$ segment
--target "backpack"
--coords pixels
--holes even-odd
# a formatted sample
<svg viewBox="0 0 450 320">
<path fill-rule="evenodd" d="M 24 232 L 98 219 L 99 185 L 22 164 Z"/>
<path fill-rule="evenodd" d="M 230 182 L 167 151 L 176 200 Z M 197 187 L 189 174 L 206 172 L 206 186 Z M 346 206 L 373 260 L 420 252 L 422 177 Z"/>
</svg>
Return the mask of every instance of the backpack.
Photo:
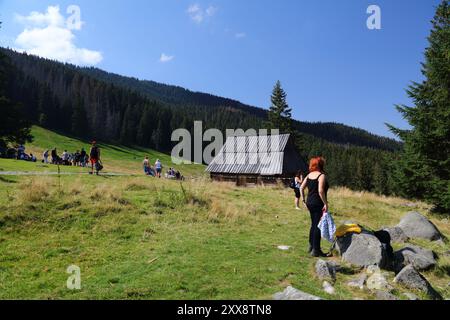
<svg viewBox="0 0 450 320">
<path fill-rule="evenodd" d="M 290 183 L 289 187 L 292 189 L 298 189 L 297 184 L 295 180 L 295 178 L 293 178 Z"/>
<path fill-rule="evenodd" d="M 362 228 L 359 225 L 355 224 L 344 224 L 340 226 L 339 226 L 336 231 L 336 237 L 343 237 L 348 234 L 351 233 L 356 233 L 358 234 L 362 232 Z"/>
<path fill-rule="evenodd" d="M 95 164 L 95 168 L 97 172 L 98 170 L 98 172 L 102 170 L 103 169 L 103 165 L 99 162 L 101 161 L 97 161 Z"/>
</svg>

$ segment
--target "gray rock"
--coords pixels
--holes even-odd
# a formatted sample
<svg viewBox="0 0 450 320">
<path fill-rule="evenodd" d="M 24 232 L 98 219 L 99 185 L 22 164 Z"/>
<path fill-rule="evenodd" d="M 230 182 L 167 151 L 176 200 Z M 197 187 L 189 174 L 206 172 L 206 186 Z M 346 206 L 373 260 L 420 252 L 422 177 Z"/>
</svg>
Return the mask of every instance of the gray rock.
<svg viewBox="0 0 450 320">
<path fill-rule="evenodd" d="M 417 296 L 411 293 L 404 293 L 402 294 L 410 300 L 414 300 L 415 301 L 420 300 Z"/>
<path fill-rule="evenodd" d="M 395 277 L 394 282 L 395 282 L 409 289 L 418 290 L 424 292 L 433 298 L 438 299 L 442 299 L 442 297 L 435 291 L 427 280 L 417 271 L 416 271 L 412 265 L 408 265 L 400 271 L 400 273 Z"/>
<path fill-rule="evenodd" d="M 333 286 L 327 281 L 324 281 L 323 284 L 323 290 L 327 293 L 331 295 L 334 295 L 335 294 L 335 290 Z"/>
<path fill-rule="evenodd" d="M 377 290 L 376 293 L 376 300 L 400 300 L 397 297 L 390 293 L 385 291 Z"/>
<path fill-rule="evenodd" d="M 372 265 L 377 265 L 383 268 L 387 266 L 388 264 L 387 254 L 380 241 L 372 234 L 364 232 L 360 234 L 350 234 L 337 240 L 337 248 L 341 255 L 343 260 L 348 262 L 355 266 L 366 267 Z"/>
<path fill-rule="evenodd" d="M 319 259 L 316 264 L 315 268 L 317 276 L 322 280 L 329 280 L 333 282 L 336 280 L 336 265 L 333 264 L 320 259 Z"/>
<path fill-rule="evenodd" d="M 273 300 L 323 300 L 322 298 L 306 293 L 296 289 L 291 286 L 289 286 L 282 292 L 277 293 L 273 295 Z"/>
<path fill-rule="evenodd" d="M 392 242 L 403 243 L 408 241 L 409 239 L 408 237 L 403 230 L 399 227 L 392 227 L 390 228 L 385 228 L 384 230 L 388 232 L 391 238 L 391 240 Z"/>
<path fill-rule="evenodd" d="M 371 275 L 372 275 L 376 273 L 380 273 L 381 271 L 379 267 L 375 265 L 371 265 L 366 268 L 366 274 Z"/>
<path fill-rule="evenodd" d="M 436 226 L 428 219 L 424 216 L 417 212 L 411 212 L 404 216 L 398 225 L 404 232 L 409 238 L 417 238 L 429 240 L 434 241 L 439 240 L 443 237 Z"/>
<path fill-rule="evenodd" d="M 390 291 L 393 289 L 391 285 L 390 286 L 384 275 L 380 272 L 376 272 L 373 274 L 366 280 L 367 288 L 371 290 L 377 290 Z"/>
<path fill-rule="evenodd" d="M 348 286 L 353 287 L 360 288 L 358 289 L 363 290 L 367 279 L 367 275 L 366 274 L 362 274 L 357 278 L 353 279 L 348 282 L 347 283 Z"/>
<path fill-rule="evenodd" d="M 418 246 L 412 245 L 408 245 L 408 246 L 394 253 L 394 263 L 396 271 L 400 271 L 402 269 L 406 266 L 410 264 L 417 270 L 427 270 L 435 266 L 436 262 L 433 252 L 430 250 L 422 248 Z"/>
</svg>

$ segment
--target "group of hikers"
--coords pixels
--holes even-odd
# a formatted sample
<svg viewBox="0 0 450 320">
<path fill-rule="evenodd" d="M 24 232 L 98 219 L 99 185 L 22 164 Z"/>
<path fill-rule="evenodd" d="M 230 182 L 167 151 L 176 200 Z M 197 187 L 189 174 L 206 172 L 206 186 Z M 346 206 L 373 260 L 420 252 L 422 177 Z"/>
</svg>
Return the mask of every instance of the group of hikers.
<svg viewBox="0 0 450 320">
<path fill-rule="evenodd" d="M 146 156 L 143 162 L 143 167 L 145 175 L 153 177 L 160 178 L 162 177 L 162 172 L 163 166 L 160 160 L 158 158 L 153 166 L 150 163 L 149 157 L 147 156 Z M 184 180 L 184 177 L 179 170 L 175 170 L 174 168 L 169 168 L 169 169 L 165 175 L 165 178 L 169 179 L 180 180 Z"/>
<path fill-rule="evenodd" d="M 16 150 L 17 150 L 16 157 L 17 160 L 20 160 L 33 162 L 37 162 L 37 160 L 36 156 L 32 154 L 33 153 L 27 154 L 25 151 L 25 146 L 23 145 L 19 145 Z"/>
<path fill-rule="evenodd" d="M 94 172 L 98 175 L 103 167 L 101 163 L 100 153 L 100 149 L 97 145 L 96 141 L 91 141 L 91 147 L 88 154 L 83 147 L 74 153 L 70 153 L 66 150 L 59 156 L 56 148 L 49 150 L 45 150 L 43 153 L 43 158 L 42 163 L 48 164 L 68 166 L 72 166 L 87 167 L 90 165 L 91 169 L 90 174 L 94 174 Z"/>
</svg>

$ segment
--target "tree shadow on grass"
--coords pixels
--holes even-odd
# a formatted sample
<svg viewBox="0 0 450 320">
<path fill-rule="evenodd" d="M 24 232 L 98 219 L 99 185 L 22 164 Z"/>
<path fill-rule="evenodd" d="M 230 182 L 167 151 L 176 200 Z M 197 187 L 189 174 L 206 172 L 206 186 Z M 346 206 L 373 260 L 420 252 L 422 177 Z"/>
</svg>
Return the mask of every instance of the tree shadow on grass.
<svg viewBox="0 0 450 320">
<path fill-rule="evenodd" d="M 1 176 L 0 175 L 0 180 L 1 182 L 10 183 L 17 183 L 16 181 L 5 178 Z"/>
</svg>

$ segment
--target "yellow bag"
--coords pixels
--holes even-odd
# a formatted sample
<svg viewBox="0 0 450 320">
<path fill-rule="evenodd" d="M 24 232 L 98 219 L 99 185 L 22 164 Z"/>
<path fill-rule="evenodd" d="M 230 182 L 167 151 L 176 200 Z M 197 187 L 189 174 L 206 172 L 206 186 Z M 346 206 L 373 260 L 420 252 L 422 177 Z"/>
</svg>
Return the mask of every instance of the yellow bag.
<svg viewBox="0 0 450 320">
<path fill-rule="evenodd" d="M 337 238 L 338 237 L 342 237 L 350 233 L 358 233 L 358 234 L 362 232 L 362 228 L 359 225 L 355 224 L 345 224 L 338 227 L 335 234 Z"/>
</svg>

